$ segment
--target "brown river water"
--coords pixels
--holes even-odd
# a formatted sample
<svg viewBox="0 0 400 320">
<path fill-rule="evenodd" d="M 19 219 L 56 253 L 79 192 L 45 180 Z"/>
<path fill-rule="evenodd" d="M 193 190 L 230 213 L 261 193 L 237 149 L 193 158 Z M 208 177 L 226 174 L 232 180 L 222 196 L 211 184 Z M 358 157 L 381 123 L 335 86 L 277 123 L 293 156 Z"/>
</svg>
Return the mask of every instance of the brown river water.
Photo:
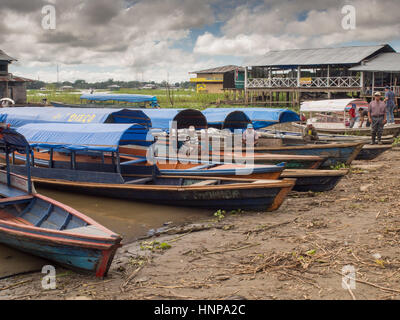
<svg viewBox="0 0 400 320">
<path fill-rule="evenodd" d="M 176 225 L 188 222 L 194 222 L 212 216 L 213 210 L 186 208 L 134 202 L 116 199 L 95 197 L 72 193 L 68 193 L 47 189 L 37 188 L 37 192 L 50 197 L 72 207 L 90 217 L 111 230 L 120 234 L 123 238 L 123 243 L 129 243 L 140 237 L 147 235 L 149 231 L 158 229 L 163 227 L 165 223 L 172 223 Z M 41 270 L 42 266 L 47 265 L 46 261 L 31 256 L 1 245 L 0 246 L 0 278 L 26 272 Z"/>
</svg>

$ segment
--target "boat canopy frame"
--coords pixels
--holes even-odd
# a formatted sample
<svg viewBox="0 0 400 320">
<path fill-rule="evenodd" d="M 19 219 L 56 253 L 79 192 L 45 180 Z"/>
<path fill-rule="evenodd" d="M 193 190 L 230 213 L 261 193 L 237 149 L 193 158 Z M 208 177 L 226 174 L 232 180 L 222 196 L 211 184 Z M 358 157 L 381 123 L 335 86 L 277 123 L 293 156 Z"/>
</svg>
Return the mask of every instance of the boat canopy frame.
<svg viewBox="0 0 400 320">
<path fill-rule="evenodd" d="M 34 164 L 34 158 L 33 151 L 25 137 L 14 130 L 10 128 L 9 124 L 0 123 L 0 152 L 5 153 L 6 166 L 7 182 L 7 186 L 11 188 L 11 184 L 10 153 L 12 156 L 12 163 L 15 164 L 15 152 L 21 153 L 26 155 L 26 173 L 28 185 L 28 193 L 31 194 L 33 190 L 32 186 L 31 167 L 31 158 Z"/>
</svg>

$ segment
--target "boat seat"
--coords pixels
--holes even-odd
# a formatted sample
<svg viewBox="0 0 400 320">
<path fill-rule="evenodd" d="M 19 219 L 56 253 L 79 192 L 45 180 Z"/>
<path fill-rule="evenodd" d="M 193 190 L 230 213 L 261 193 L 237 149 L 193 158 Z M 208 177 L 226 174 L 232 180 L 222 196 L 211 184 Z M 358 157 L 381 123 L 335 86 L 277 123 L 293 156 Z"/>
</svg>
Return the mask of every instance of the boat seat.
<svg viewBox="0 0 400 320">
<path fill-rule="evenodd" d="M 263 180 L 258 180 L 251 183 L 256 184 L 262 184 L 267 182 L 269 181 Z"/>
<path fill-rule="evenodd" d="M 69 233 L 84 235 L 90 236 L 107 237 L 110 235 L 95 226 L 91 225 L 88 226 L 62 230 L 62 232 Z"/>
<path fill-rule="evenodd" d="M 213 185 L 217 184 L 218 180 L 203 180 L 205 181 L 201 181 L 190 185 L 191 187 L 195 186 L 196 187 L 204 186 Z"/>
<path fill-rule="evenodd" d="M 8 211 L 2 210 L 0 208 L 0 220 L 6 221 L 7 222 L 11 222 L 19 224 L 21 224 L 29 226 L 34 226 L 33 224 L 22 218 L 17 217 L 12 214 L 7 212 Z"/>
<path fill-rule="evenodd" d="M 144 184 L 153 180 L 153 178 L 152 177 L 149 177 L 145 178 L 137 179 L 125 182 L 125 184 Z"/>
<path fill-rule="evenodd" d="M 26 202 L 29 200 L 32 200 L 34 197 L 31 195 L 26 195 L 24 196 L 19 196 L 10 198 L 6 197 L 7 198 L 1 198 L 0 201 L 0 205 L 17 204 L 15 203 Z"/>
</svg>

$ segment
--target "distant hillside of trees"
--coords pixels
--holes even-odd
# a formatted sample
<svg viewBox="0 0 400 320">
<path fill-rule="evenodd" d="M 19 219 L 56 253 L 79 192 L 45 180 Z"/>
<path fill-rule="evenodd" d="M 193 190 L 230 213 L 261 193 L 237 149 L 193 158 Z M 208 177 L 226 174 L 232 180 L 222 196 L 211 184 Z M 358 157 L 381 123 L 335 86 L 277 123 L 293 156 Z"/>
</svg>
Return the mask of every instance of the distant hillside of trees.
<svg viewBox="0 0 400 320">
<path fill-rule="evenodd" d="M 111 85 L 117 85 L 123 88 L 140 88 L 144 86 L 149 84 L 154 85 L 161 88 L 165 88 L 167 83 L 164 81 L 160 83 L 157 83 L 153 81 L 148 82 L 132 81 L 114 81 L 113 79 L 109 79 L 109 80 L 101 82 L 89 83 L 84 80 L 77 80 L 74 82 L 70 82 L 66 81 L 61 83 L 49 83 L 41 81 L 27 82 L 27 89 L 53 88 L 55 89 L 59 88 L 63 86 L 71 86 L 77 89 L 107 89 Z M 195 88 L 195 84 L 188 81 L 183 82 L 178 82 L 171 85 L 185 89 L 191 88 Z"/>
</svg>

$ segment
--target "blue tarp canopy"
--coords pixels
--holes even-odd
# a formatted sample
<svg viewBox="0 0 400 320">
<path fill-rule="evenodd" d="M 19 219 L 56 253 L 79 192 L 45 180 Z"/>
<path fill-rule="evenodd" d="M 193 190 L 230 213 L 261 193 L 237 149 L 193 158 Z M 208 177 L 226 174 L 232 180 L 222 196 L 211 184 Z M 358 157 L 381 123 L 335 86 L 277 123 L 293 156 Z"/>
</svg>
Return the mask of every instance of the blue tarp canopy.
<svg viewBox="0 0 400 320">
<path fill-rule="evenodd" d="M 256 130 L 279 123 L 292 122 L 300 121 L 300 118 L 298 114 L 287 109 L 261 108 L 209 108 L 203 111 L 203 113 L 206 117 L 209 126 L 221 129 L 243 129 L 247 127 L 247 124 L 251 123 Z"/>
<path fill-rule="evenodd" d="M 0 109 L 0 121 L 9 123 L 14 129 L 30 123 L 53 123 L 57 122 L 66 123 L 79 123 L 83 124 L 106 123 L 136 123 L 147 127 L 151 127 L 151 121 L 147 115 L 142 110 L 144 109 L 116 109 L 106 108 L 102 109 L 98 108 L 65 108 L 43 107 L 15 107 L 11 108 L 4 108 Z"/>
<path fill-rule="evenodd" d="M 187 128 L 192 125 L 197 129 L 202 129 L 207 128 L 207 119 L 200 111 L 192 109 L 139 109 L 151 120 L 152 128 L 157 129 L 166 130 L 166 131 L 172 128 L 172 122 L 176 121 L 177 125 L 177 129 Z"/>
<path fill-rule="evenodd" d="M 80 98 L 81 100 L 98 101 L 100 102 L 111 101 L 125 102 L 136 103 L 149 102 L 153 106 L 158 106 L 157 96 L 144 95 L 132 94 L 83 94 Z"/>
<path fill-rule="evenodd" d="M 70 124 L 48 123 L 46 124 L 28 124 L 17 129 L 17 132 L 23 135 L 32 147 L 36 148 L 55 149 L 65 149 L 75 151 L 92 151 L 117 152 L 120 145 L 138 145 L 149 146 L 154 142 L 154 138 L 149 132 L 147 128 L 137 124 L 115 124 L 111 125 L 107 124 Z"/>
</svg>

